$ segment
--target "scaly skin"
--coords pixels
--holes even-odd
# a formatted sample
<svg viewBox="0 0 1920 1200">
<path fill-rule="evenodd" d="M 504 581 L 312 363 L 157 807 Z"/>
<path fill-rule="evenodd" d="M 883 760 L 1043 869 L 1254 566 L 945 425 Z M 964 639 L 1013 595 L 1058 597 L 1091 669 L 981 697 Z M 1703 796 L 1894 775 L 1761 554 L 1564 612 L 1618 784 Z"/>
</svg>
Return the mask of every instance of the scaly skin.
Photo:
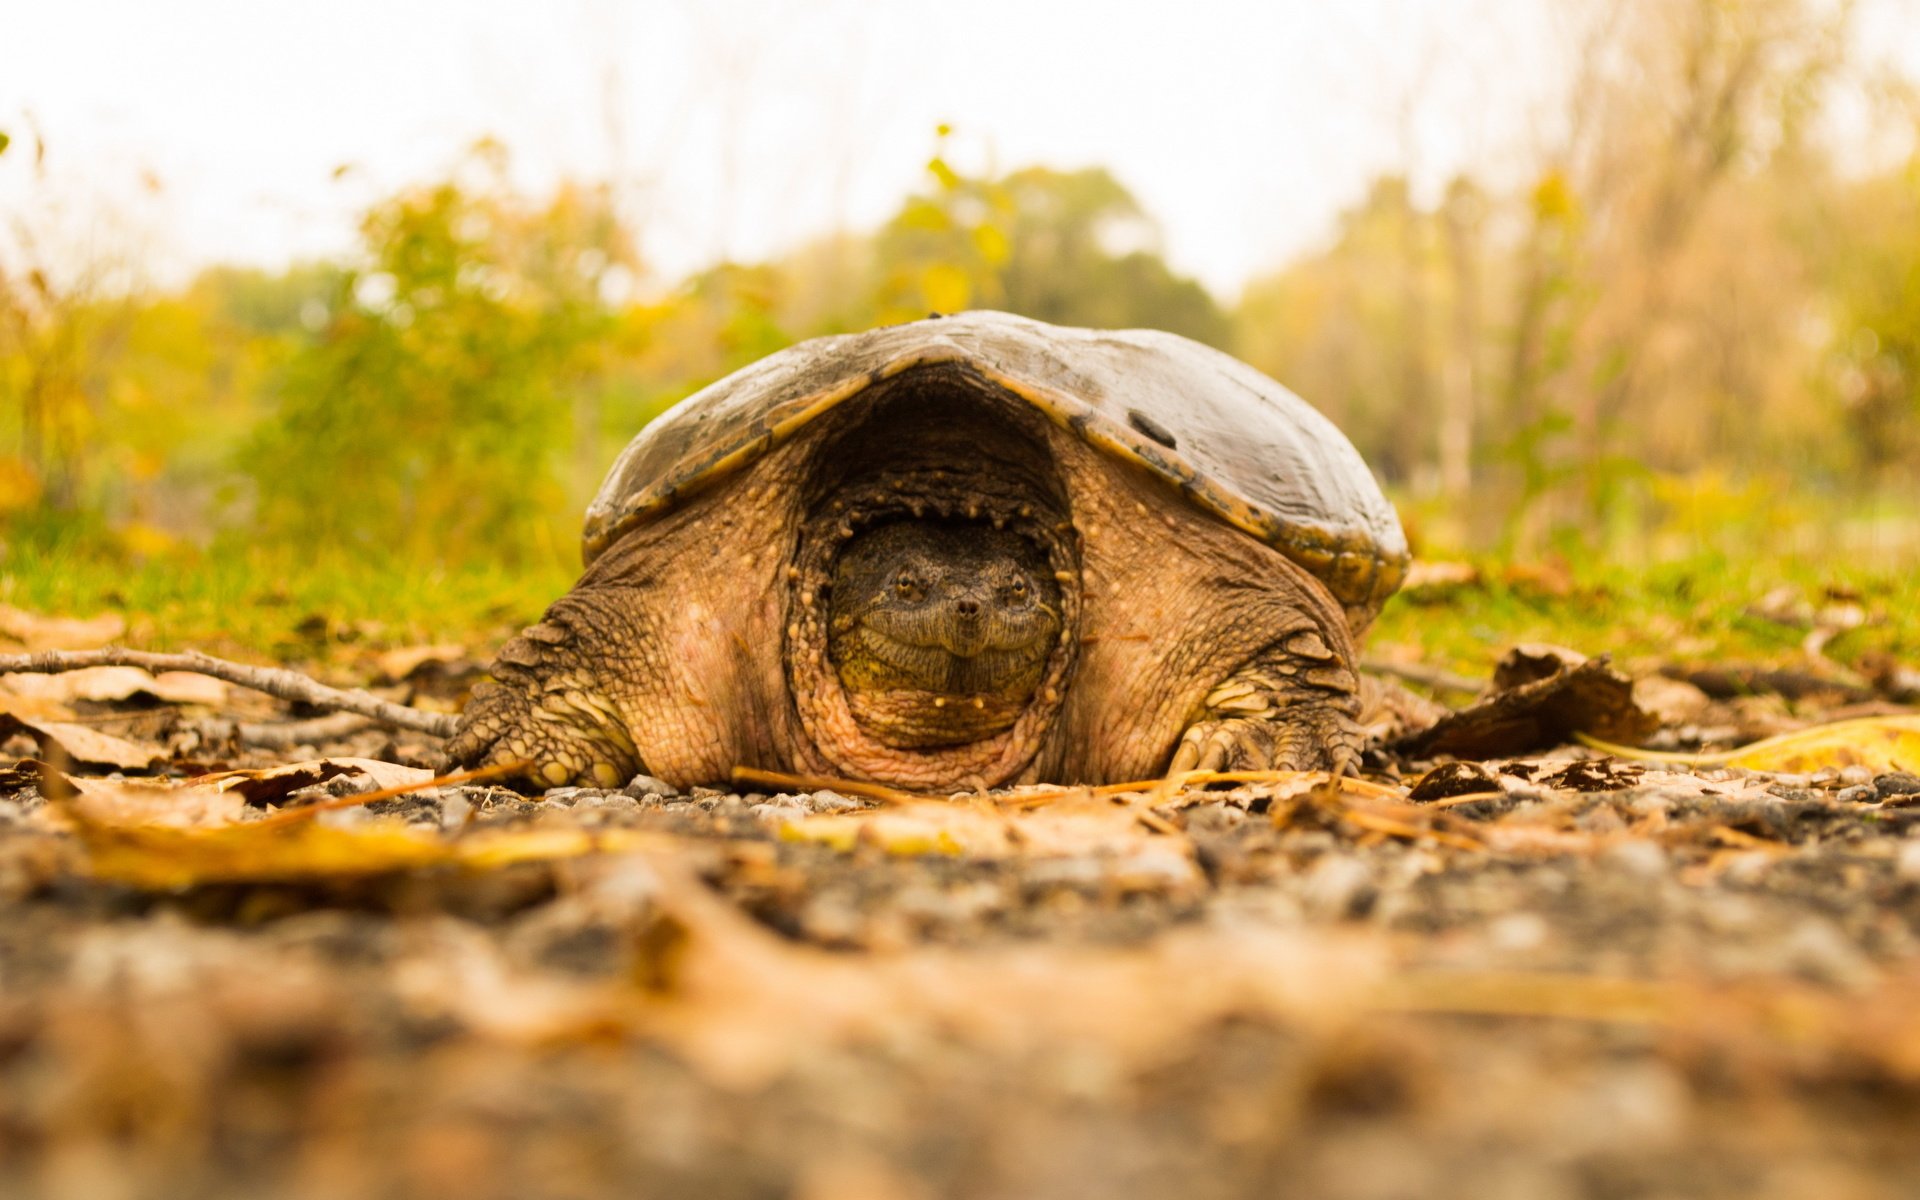
<svg viewBox="0 0 1920 1200">
<path fill-rule="evenodd" d="M 1341 608 L 1325 586 L 1277 552 L 1185 504 L 1155 481 L 1118 465 L 1063 430 L 1051 447 L 1069 482 L 1082 551 L 1085 610 L 1078 664 L 1047 777 L 1076 782 L 1111 782 L 1157 777 L 1175 766 L 1300 770 L 1343 769 L 1361 744 L 1353 637 Z"/>
<path fill-rule="evenodd" d="M 491 670 L 496 682 L 477 686 L 447 753 L 453 762 L 469 765 L 525 764 L 518 776 L 539 787 L 579 784 L 617 786 L 641 771 L 683 786 L 725 780 L 734 764 L 780 766 L 793 742 L 778 654 L 784 567 L 781 532 L 793 521 L 791 491 L 750 485 L 693 499 L 660 521 L 634 531 L 600 558 L 540 622 L 504 646 Z M 777 474 L 792 467 L 776 455 L 766 463 Z"/>
</svg>

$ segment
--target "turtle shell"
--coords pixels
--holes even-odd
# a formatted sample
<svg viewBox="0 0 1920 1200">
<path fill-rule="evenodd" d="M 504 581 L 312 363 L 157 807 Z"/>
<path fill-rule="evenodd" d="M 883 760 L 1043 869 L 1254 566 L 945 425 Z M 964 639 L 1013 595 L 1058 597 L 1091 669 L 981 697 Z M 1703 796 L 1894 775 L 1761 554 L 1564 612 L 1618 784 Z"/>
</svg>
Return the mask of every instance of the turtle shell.
<svg viewBox="0 0 1920 1200">
<path fill-rule="evenodd" d="M 955 363 L 1006 389 L 1106 454 L 1136 464 L 1176 488 L 1195 505 L 1274 547 L 1325 583 L 1359 625 L 1367 622 L 1402 580 L 1410 556 L 1395 512 L 1353 446 L 1332 423 L 1293 393 L 1233 357 L 1177 335 L 1146 330 L 1106 331 L 1059 327 L 1004 313 L 971 312 L 797 343 L 689 396 L 645 427 L 619 456 L 587 513 L 583 550 L 588 563 L 630 529 L 748 465 L 837 405 L 878 383 L 917 367 Z"/>
</svg>

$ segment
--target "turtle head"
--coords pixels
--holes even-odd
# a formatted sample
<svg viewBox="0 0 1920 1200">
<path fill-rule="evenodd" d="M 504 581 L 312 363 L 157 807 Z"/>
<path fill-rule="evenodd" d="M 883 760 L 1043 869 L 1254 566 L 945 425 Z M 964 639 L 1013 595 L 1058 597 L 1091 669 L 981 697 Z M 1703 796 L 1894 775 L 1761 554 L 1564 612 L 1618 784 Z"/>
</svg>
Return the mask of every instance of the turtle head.
<svg viewBox="0 0 1920 1200">
<path fill-rule="evenodd" d="M 984 523 L 913 520 L 888 524 L 859 533 L 847 543 L 834 566 L 827 649 L 857 718 L 879 741 L 902 748 L 958 744 L 992 736 L 1010 727 L 1031 700 L 1062 627 L 1059 588 L 1040 551 L 1019 535 Z"/>
</svg>

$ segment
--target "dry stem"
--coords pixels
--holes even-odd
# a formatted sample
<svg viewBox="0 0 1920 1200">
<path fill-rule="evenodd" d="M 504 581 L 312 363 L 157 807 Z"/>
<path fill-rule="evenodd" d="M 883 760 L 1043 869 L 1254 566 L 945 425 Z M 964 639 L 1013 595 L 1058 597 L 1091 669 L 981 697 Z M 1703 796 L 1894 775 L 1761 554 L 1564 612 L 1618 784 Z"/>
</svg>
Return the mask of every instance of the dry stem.
<svg viewBox="0 0 1920 1200">
<path fill-rule="evenodd" d="M 173 654 L 141 652 L 116 647 L 85 651 L 47 651 L 23 655 L 0 655 L 0 673 L 56 673 L 97 667 L 124 666 L 140 668 L 156 673 L 171 671 L 196 672 L 286 700 L 328 710 L 354 713 L 386 725 L 440 737 L 449 737 L 458 725 L 457 715 L 429 712 L 384 700 L 360 689 L 348 691 L 326 686 L 301 673 L 282 668 L 259 667 L 220 659 L 195 651 Z"/>
</svg>

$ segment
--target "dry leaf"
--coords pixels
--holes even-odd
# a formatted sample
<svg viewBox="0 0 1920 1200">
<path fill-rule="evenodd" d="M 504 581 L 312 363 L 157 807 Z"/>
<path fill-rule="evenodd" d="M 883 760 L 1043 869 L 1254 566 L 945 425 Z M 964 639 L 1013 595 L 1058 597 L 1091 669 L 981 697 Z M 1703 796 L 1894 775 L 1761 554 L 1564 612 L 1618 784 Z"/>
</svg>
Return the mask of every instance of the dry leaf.
<svg viewBox="0 0 1920 1200">
<path fill-rule="evenodd" d="M 90 649 L 104 647 L 120 639 L 126 632 L 126 620 L 115 614 L 105 614 L 85 620 L 38 615 L 6 605 L 0 605 L 0 636 L 21 644 L 29 651 L 56 649 Z"/>
<path fill-rule="evenodd" d="M 183 829 L 227 826 L 238 820 L 246 808 L 243 796 L 211 789 L 143 781 L 118 781 L 73 779 L 79 794 L 72 802 L 74 815 L 82 825 Z"/>
<path fill-rule="evenodd" d="M 157 677 L 140 668 L 127 666 L 103 666 L 45 675 L 22 673 L 4 677 L 0 685 L 15 695 L 57 701 L 119 702 L 144 694 L 167 702 L 199 704 L 217 708 L 227 700 L 227 685 L 212 677 L 190 672 L 164 672 Z"/>
<path fill-rule="evenodd" d="M 1920 716 L 1896 716 L 1857 719 L 1819 726 L 1769 739 L 1745 747 L 1728 760 L 1728 765 L 1750 769 L 1788 773 L 1808 773 L 1825 768 L 1864 767 L 1877 773 L 1920 770 Z"/>
<path fill-rule="evenodd" d="M 75 764 L 123 770 L 148 770 L 168 756 L 163 749 L 106 734 L 82 725 L 42 720 L 27 720 L 12 714 L 0 713 L 0 738 L 14 731 L 23 732 L 35 740 L 43 757 L 57 757 L 61 754 Z"/>
<path fill-rule="evenodd" d="M 380 672 L 385 678 L 395 681 L 405 680 L 428 663 L 452 663 L 466 656 L 467 651 L 465 645 L 454 643 L 396 648 L 378 655 L 375 661 Z"/>
<path fill-rule="evenodd" d="M 1691 683 L 1661 675 L 1652 675 L 1635 679 L 1632 686 L 1632 698 L 1636 706 L 1652 715 L 1661 726 L 1671 726 L 1683 724 L 1698 717 L 1711 703 L 1711 699 L 1703 690 Z"/>
<path fill-rule="evenodd" d="M 147 671 L 132 667 L 108 666 L 87 668 L 56 674 L 16 674 L 5 677 L 5 688 L 18 695 L 67 702 L 79 700 L 99 702 L 120 701 L 140 692 L 150 690 L 153 678 Z"/>
<path fill-rule="evenodd" d="M 1636 742 L 1657 728 L 1655 718 L 1635 705 L 1633 681 L 1608 666 L 1606 658 L 1583 660 L 1576 654 L 1554 646 L 1532 645 L 1515 648 L 1497 667 L 1496 682 L 1503 690 L 1443 718 L 1427 729 L 1400 740 L 1393 747 L 1401 753 L 1423 757 L 1480 758 L 1518 754 L 1563 744 L 1581 732 L 1614 741 Z"/>
<path fill-rule="evenodd" d="M 343 757 L 308 761 L 263 769 L 235 770 L 199 777 L 189 782 L 217 790 L 236 792 L 252 803 L 267 803 L 299 790 L 342 775 L 357 775 L 364 778 L 367 791 L 401 787 L 422 783 L 434 777 L 431 771 L 370 759 Z"/>
<path fill-rule="evenodd" d="M 981 859 L 1072 857 L 1093 855 L 1117 860 L 1137 855 L 1151 845 L 1156 859 L 1169 841 L 1142 825 L 1139 807 L 1092 798 L 1064 800 L 1024 810 L 994 811 L 960 803 L 924 802 L 853 813 L 797 816 L 780 827 L 785 840 L 817 842 L 845 851 L 864 845 L 902 856 L 939 854 Z M 1184 839 L 1176 839 L 1176 855 L 1184 859 L 1197 881 L 1198 872 Z"/>
<path fill-rule="evenodd" d="M 290 882 L 380 874 L 445 861 L 448 851 L 440 839 L 415 833 L 399 822 L 378 822 L 350 830 L 309 822 L 289 826 L 238 824 L 202 829 L 86 824 L 80 830 L 89 875 L 148 889 L 172 890 L 211 883 L 246 882 Z"/>
<path fill-rule="evenodd" d="M 196 672 L 170 671 L 154 676 L 152 685 L 147 690 L 163 701 L 181 704 L 195 704 L 211 707 L 220 707 L 226 703 L 228 696 L 228 685 L 223 681 Z"/>
<path fill-rule="evenodd" d="M 1481 581 L 1480 571 L 1472 563 L 1418 559 L 1411 564 L 1401 587 L 1403 593 L 1417 594 L 1424 591 L 1476 585 Z"/>
<path fill-rule="evenodd" d="M 453 865 L 482 871 L 512 864 L 661 848 L 664 835 L 634 830 L 504 830 L 451 839 L 392 820 L 374 821 L 351 828 L 337 828 L 309 820 L 289 825 L 256 820 L 194 828 L 176 828 L 150 822 L 125 824 L 88 820 L 89 811 L 76 810 L 87 872 L 94 877 L 148 889 L 173 890 L 214 883 L 320 882 L 393 873 L 428 866 Z M 221 797 L 238 809 L 240 797 L 204 789 L 191 790 Z"/>
<path fill-rule="evenodd" d="M 70 720 L 75 714 L 63 703 L 54 699 L 30 695 L 17 694 L 4 690 L 0 691 L 0 715 L 11 715 L 27 721 L 41 720 L 54 721 Z M 9 682 L 8 677 L 0 677 L 0 690 Z"/>
</svg>

